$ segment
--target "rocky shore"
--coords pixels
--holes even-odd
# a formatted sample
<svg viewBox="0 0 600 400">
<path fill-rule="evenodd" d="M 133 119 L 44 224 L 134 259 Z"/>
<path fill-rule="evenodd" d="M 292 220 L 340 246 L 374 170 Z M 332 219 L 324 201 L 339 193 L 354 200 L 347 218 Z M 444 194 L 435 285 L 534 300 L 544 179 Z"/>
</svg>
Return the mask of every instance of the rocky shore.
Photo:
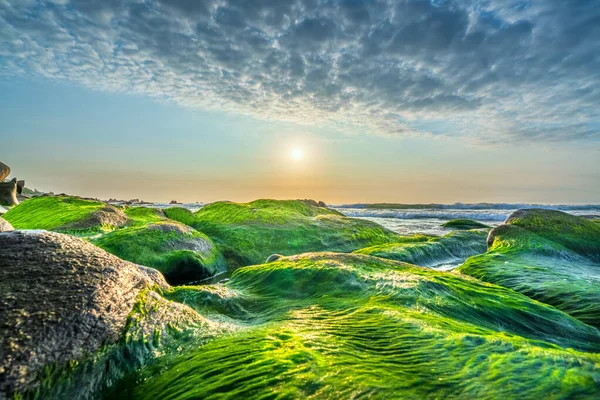
<svg viewBox="0 0 600 400">
<path fill-rule="evenodd" d="M 194 213 L 175 207 L 162 210 L 66 196 L 42 196 L 22 201 L 0 218 L 0 399 L 19 397 L 58 398 L 170 398 L 263 397 L 270 394 L 290 398 L 346 398 L 350 397 L 467 398 L 596 398 L 600 392 L 600 223 L 552 210 L 519 210 L 494 230 L 463 219 L 449 225 L 453 230 L 445 236 L 401 236 L 369 221 L 348 218 L 318 202 L 303 200 L 259 200 L 248 203 L 215 202 Z M 220 284 L 196 285 L 196 281 L 227 272 L 228 279 Z M 427 268 L 446 263 L 463 264 L 448 273 Z"/>
</svg>

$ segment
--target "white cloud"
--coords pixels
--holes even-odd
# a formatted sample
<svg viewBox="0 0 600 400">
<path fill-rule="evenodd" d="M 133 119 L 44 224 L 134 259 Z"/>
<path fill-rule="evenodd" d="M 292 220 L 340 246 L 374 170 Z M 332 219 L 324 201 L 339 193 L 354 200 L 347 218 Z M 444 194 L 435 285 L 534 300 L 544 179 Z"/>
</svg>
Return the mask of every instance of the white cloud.
<svg viewBox="0 0 600 400">
<path fill-rule="evenodd" d="M 172 100 L 185 106 L 220 109 L 264 118 L 332 126 L 390 134 L 426 134 L 427 121 L 448 121 L 447 135 L 473 136 L 488 141 L 599 139 L 600 91 L 600 10 L 593 1 L 549 2 L 482 0 L 405 0 L 401 1 L 335 0 L 224 0 L 216 1 L 172 0 L 76 0 L 46 1 L 0 0 L 0 74 L 4 76 L 24 75 L 71 81 L 102 90 L 142 93 Z"/>
</svg>

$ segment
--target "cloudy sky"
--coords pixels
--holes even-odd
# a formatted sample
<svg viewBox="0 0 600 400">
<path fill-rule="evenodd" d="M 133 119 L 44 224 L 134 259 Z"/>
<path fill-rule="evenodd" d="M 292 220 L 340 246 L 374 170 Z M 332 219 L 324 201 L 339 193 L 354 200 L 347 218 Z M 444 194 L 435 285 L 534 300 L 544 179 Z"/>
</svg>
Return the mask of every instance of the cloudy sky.
<svg viewBox="0 0 600 400">
<path fill-rule="evenodd" d="M 597 0 L 550 1 L 546 0 L 213 0 L 0 0 L 0 158 L 12 167 L 15 175 L 42 189 L 90 196 L 184 201 L 247 200 L 259 197 L 316 198 L 331 202 L 393 201 L 408 202 L 501 201 L 559 203 L 600 202 L 600 8 Z M 290 157 L 295 148 L 304 152 L 301 161 Z"/>
</svg>

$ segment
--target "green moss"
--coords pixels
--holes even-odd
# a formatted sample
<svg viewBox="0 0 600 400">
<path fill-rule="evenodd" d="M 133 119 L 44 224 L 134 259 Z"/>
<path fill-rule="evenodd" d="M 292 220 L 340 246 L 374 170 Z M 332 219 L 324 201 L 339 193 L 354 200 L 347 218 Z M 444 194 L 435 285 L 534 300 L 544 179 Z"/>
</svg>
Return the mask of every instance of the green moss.
<svg viewBox="0 0 600 400">
<path fill-rule="evenodd" d="M 449 221 L 442 224 L 442 227 L 449 229 L 464 230 L 490 228 L 490 226 L 480 223 L 480 222 L 468 219 L 453 219 Z"/>
<path fill-rule="evenodd" d="M 486 243 L 487 232 L 474 230 L 472 231 L 458 231 L 452 232 L 442 237 L 433 236 L 429 237 L 419 235 L 414 239 L 426 239 L 424 240 L 406 241 L 398 243 L 392 243 L 365 248 L 355 251 L 355 253 L 375 256 L 383 258 L 406 262 L 417 265 L 431 267 L 444 267 L 450 265 L 457 265 L 463 262 L 468 257 L 485 252 L 487 248 Z"/>
<path fill-rule="evenodd" d="M 508 224 L 495 228 L 490 235 L 488 252 L 469 259 L 458 269 L 462 272 L 485 281 L 511 288 L 532 298 L 551 305 L 589 324 L 600 327 L 600 265 L 597 260 L 600 255 L 599 243 L 592 223 L 581 218 L 558 212 L 543 210 L 529 210 L 525 213 L 521 212 L 508 219 Z"/>
<path fill-rule="evenodd" d="M 83 228 L 72 228 L 108 206 L 104 203 L 71 197 L 53 197 L 47 196 L 27 200 L 4 215 L 7 219 L 14 222 L 13 226 L 18 229 L 47 229 L 79 236 L 123 259 L 157 269 L 162 272 L 170 283 L 179 284 L 207 278 L 225 270 L 225 260 L 213 243 L 207 236 L 167 218 L 161 210 L 144 207 L 130 207 L 123 210 L 127 218 L 121 214 L 125 226 L 119 227 L 98 224 Z"/>
<path fill-rule="evenodd" d="M 129 217 L 131 221 L 130 225 L 136 226 L 145 225 L 151 223 L 156 223 L 165 220 L 166 218 L 164 214 L 161 210 L 155 208 L 143 207 L 129 207 L 124 210 L 125 214 Z"/>
<path fill-rule="evenodd" d="M 238 269 L 227 284 L 208 287 L 178 287 L 165 294 L 170 299 L 188 304 L 216 323 L 234 327 L 229 334 L 218 335 L 207 342 L 197 343 L 180 353 L 167 353 L 155 363 L 129 375 L 103 395 L 107 398 L 349 398 L 357 397 L 382 398 L 563 398 L 592 397 L 597 394 L 600 375 L 600 337 L 598 331 L 559 311 L 510 290 L 450 273 L 444 273 L 368 256 L 322 253 L 292 257 L 268 264 Z"/>
<path fill-rule="evenodd" d="M 208 205 L 193 214 L 179 209 L 169 209 L 165 211 L 168 217 L 189 225 L 205 233 L 215 241 L 232 266 L 257 264 L 265 261 L 268 256 L 274 253 L 290 255 L 311 251 L 350 251 L 371 245 L 387 243 L 398 240 L 398 235 L 372 222 L 345 217 L 336 211 L 295 200 L 284 201 L 270 200 L 258 200 L 250 203 L 219 202 Z"/>
<path fill-rule="evenodd" d="M 600 261 L 600 225 L 594 223 L 589 220 L 562 212 L 553 210 L 531 209 L 533 210 L 521 210 L 511 215 L 507 221 L 508 224 L 520 227 L 552 241 L 560 244 L 579 254 L 583 255 L 596 261 Z"/>
<path fill-rule="evenodd" d="M 15 229 L 36 229 L 55 230 L 61 227 L 84 219 L 105 206 L 105 204 L 96 201 L 84 200 L 73 197 L 56 197 L 47 196 L 33 198 L 25 201 L 13 208 L 2 216 L 12 224 Z"/>
<path fill-rule="evenodd" d="M 94 244 L 123 259 L 154 268 L 162 272 L 168 282 L 172 284 L 179 284 L 207 278 L 225 270 L 225 261 L 212 242 L 206 235 L 186 227 L 180 229 L 188 229 L 189 232 L 176 230 L 168 231 L 161 229 L 161 224 L 127 228 L 114 231 L 94 240 Z"/>
</svg>

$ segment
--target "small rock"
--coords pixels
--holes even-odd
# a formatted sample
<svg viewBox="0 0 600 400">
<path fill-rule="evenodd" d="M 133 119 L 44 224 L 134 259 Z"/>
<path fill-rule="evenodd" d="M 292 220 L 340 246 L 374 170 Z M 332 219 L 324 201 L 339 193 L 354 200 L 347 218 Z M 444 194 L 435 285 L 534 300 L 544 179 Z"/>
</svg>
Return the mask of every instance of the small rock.
<svg viewBox="0 0 600 400">
<path fill-rule="evenodd" d="M 7 221 L 0 217 L 0 232 L 6 232 L 13 231 L 14 229 L 11 224 Z"/>
</svg>

